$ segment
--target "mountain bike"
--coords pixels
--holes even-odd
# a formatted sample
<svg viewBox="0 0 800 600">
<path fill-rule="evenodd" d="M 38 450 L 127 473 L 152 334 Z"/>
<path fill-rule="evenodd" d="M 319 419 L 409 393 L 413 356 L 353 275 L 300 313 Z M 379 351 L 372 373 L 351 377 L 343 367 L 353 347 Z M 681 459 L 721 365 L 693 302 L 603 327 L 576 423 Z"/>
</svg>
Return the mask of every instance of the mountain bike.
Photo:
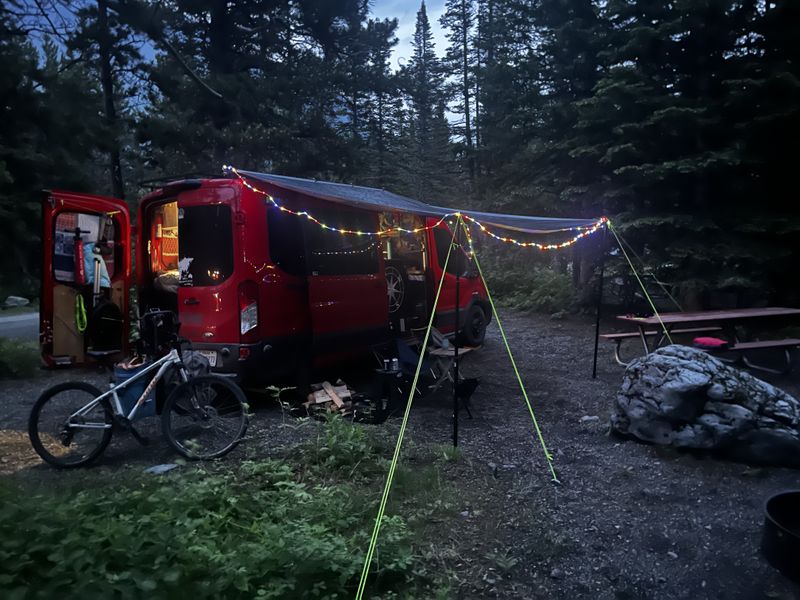
<svg viewBox="0 0 800 600">
<path fill-rule="evenodd" d="M 148 442 L 135 429 L 132 422 L 146 402 L 155 402 L 152 396 L 158 382 L 171 371 L 176 374 L 180 382 L 168 396 L 161 411 L 162 431 L 169 443 L 179 454 L 191 459 L 211 459 L 223 456 L 234 448 L 244 436 L 248 423 L 247 401 L 240 388 L 226 377 L 210 374 L 191 377 L 183 361 L 180 348 L 181 340 L 176 338 L 170 351 L 131 377 L 103 392 L 88 383 L 75 381 L 58 384 L 44 391 L 34 405 L 29 418 L 28 431 L 33 447 L 42 459 L 57 467 L 68 468 L 86 465 L 99 457 L 109 444 L 115 429 L 128 431 L 144 446 Z M 144 390 L 130 409 L 126 411 L 120 398 L 128 388 L 147 380 Z"/>
</svg>

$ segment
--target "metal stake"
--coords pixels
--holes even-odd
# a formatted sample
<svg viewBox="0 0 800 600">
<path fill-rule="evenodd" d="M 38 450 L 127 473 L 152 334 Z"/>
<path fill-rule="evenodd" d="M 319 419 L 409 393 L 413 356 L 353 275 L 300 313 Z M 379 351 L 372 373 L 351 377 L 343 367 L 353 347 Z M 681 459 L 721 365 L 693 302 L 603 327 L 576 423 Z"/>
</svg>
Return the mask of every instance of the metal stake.
<svg viewBox="0 0 800 600">
<path fill-rule="evenodd" d="M 597 360 L 598 354 L 599 334 L 604 278 L 604 273 L 606 257 L 606 246 L 607 224 L 603 224 L 603 234 L 601 240 L 601 260 L 599 280 L 597 295 L 595 333 L 592 378 L 595 379 L 597 375 Z"/>
<path fill-rule="evenodd" d="M 456 258 L 455 262 L 456 274 L 455 299 L 455 324 L 454 349 L 453 382 L 453 447 L 456 448 L 458 444 L 458 423 L 459 415 L 458 394 L 457 390 L 459 374 L 458 357 L 459 343 L 458 345 L 459 333 L 459 322 L 460 312 L 459 308 L 460 300 L 460 256 L 458 253 L 461 248 L 461 218 L 459 215 L 456 225 L 457 229 L 456 234 Z"/>
</svg>

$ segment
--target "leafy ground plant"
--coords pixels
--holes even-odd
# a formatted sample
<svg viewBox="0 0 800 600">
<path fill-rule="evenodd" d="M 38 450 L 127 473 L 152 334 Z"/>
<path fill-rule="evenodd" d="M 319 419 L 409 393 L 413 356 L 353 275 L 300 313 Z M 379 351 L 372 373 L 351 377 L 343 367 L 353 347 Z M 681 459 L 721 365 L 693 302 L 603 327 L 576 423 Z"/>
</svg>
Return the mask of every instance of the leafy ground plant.
<svg viewBox="0 0 800 600">
<path fill-rule="evenodd" d="M 7 599 L 64 597 L 141 598 L 352 598 L 360 574 L 385 469 L 377 468 L 383 460 L 372 450 L 363 428 L 334 418 L 320 427 L 317 453 L 309 457 L 315 467 L 301 471 L 297 462 L 266 459 L 222 464 L 214 468 L 185 467 L 185 472 L 156 478 L 137 475 L 119 485 L 92 490 L 39 492 L 35 497 L 7 482 L 0 487 L 0 596 Z M 396 513 L 385 518 L 369 586 L 369 598 L 435 597 L 437 592 L 425 557 L 418 552 L 417 528 Z M 302 457 L 313 448 L 303 446 L 295 455 Z"/>
<path fill-rule="evenodd" d="M 496 272 L 489 275 L 489 288 L 499 301 L 505 305 L 522 310 L 528 310 L 546 313 L 554 313 L 571 309 L 575 302 L 575 293 L 569 276 L 559 273 L 547 268 L 538 268 L 528 271 L 511 270 Z"/>
</svg>

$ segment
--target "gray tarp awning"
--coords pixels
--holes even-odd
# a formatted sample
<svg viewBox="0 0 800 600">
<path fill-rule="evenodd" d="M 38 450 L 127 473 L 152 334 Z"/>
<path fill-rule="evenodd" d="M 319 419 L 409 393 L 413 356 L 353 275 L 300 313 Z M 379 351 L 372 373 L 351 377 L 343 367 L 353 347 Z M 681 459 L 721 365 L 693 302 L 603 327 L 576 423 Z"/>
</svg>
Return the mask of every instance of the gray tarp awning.
<svg viewBox="0 0 800 600">
<path fill-rule="evenodd" d="M 596 224 L 599 219 L 574 219 L 526 216 L 492 213 L 433 206 L 420 201 L 375 188 L 246 171 L 237 169 L 238 173 L 247 178 L 270 184 L 275 187 L 300 193 L 324 200 L 370 210 L 404 212 L 423 216 L 440 217 L 458 210 L 463 214 L 470 216 L 486 226 L 537 234 L 553 233 L 583 227 L 590 227 Z"/>
</svg>

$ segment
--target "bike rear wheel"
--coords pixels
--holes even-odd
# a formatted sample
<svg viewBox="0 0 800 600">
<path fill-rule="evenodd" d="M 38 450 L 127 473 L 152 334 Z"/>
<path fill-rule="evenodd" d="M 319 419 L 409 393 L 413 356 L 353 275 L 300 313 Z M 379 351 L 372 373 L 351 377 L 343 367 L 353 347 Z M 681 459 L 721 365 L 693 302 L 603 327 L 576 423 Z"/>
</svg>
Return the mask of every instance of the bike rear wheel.
<svg viewBox="0 0 800 600">
<path fill-rule="evenodd" d="M 212 459 L 225 455 L 237 445 L 244 435 L 248 424 L 247 405 L 245 396 L 238 386 L 224 377 L 212 375 L 199 376 L 179 385 L 170 395 L 166 401 L 162 412 L 162 425 L 164 435 L 177 452 L 190 459 Z"/>
<path fill-rule="evenodd" d="M 62 468 L 71 468 L 85 465 L 96 459 L 107 447 L 111 439 L 113 431 L 113 418 L 107 403 L 99 402 L 79 415 L 75 413 L 92 402 L 101 392 L 93 386 L 80 382 L 68 382 L 48 388 L 37 400 L 29 417 L 28 432 L 33 448 L 41 458 L 50 464 Z"/>
</svg>

